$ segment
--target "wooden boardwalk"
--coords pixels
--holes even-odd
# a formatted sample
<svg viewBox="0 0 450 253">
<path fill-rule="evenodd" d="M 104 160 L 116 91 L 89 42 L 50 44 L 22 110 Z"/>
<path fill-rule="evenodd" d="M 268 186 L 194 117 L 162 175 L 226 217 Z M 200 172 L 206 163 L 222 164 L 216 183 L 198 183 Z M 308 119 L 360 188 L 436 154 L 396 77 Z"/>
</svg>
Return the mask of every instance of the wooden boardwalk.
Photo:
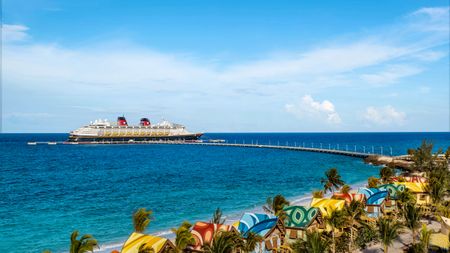
<svg viewBox="0 0 450 253">
<path fill-rule="evenodd" d="M 335 149 L 312 148 L 307 147 L 293 146 L 285 145 L 287 146 L 279 145 L 255 144 L 224 143 L 204 142 L 194 142 L 172 141 L 144 141 L 136 142 L 138 141 L 130 142 L 115 141 L 113 142 L 105 142 L 83 143 L 57 142 L 28 142 L 28 145 L 58 145 L 62 144 L 73 145 L 77 144 L 84 145 L 121 145 L 119 144 L 128 145 L 138 144 L 143 145 L 143 144 L 176 145 L 187 145 L 210 146 L 235 147 L 248 148 L 257 148 L 276 149 L 298 151 L 310 152 L 323 153 L 355 157 L 361 158 L 365 158 L 372 154 L 367 153 L 357 152 Z"/>
</svg>

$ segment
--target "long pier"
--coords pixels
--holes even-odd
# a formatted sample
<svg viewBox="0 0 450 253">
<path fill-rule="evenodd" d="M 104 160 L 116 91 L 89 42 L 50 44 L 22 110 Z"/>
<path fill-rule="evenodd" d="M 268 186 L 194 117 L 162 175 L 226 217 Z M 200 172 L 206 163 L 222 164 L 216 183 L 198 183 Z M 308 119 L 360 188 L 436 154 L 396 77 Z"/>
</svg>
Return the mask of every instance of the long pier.
<svg viewBox="0 0 450 253">
<path fill-rule="evenodd" d="M 361 158 L 365 158 L 372 154 L 368 153 L 356 152 L 346 150 L 334 149 L 319 148 L 283 145 L 252 144 L 238 143 L 214 142 L 198 142 L 176 141 L 132 141 L 134 142 L 126 141 L 113 141 L 109 142 L 82 142 L 78 143 L 70 142 L 28 142 L 28 145 L 58 145 L 62 144 L 67 145 L 104 145 L 109 144 L 107 145 L 128 144 L 126 145 L 135 144 L 151 144 L 174 145 L 187 145 L 210 146 L 235 147 L 250 148 L 257 148 L 276 149 L 298 151 L 310 152 L 323 153 L 355 157 Z"/>
</svg>

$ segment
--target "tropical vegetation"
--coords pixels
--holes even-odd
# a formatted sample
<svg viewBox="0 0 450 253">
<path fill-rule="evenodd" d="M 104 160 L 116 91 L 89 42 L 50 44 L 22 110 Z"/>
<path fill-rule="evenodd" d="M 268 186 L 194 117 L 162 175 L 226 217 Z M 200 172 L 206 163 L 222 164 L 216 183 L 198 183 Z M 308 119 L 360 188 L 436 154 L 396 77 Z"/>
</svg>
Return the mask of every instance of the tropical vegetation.
<svg viewBox="0 0 450 253">
<path fill-rule="evenodd" d="M 133 224 L 135 232 L 142 233 L 144 232 L 150 223 L 151 220 L 153 219 L 152 212 L 151 210 L 147 210 L 144 208 L 139 208 L 138 210 L 133 213 Z"/>
<path fill-rule="evenodd" d="M 343 209 L 330 211 L 323 219 L 325 226 L 320 229 L 307 229 L 304 237 L 297 239 L 291 244 L 282 245 L 277 249 L 286 252 L 354 252 L 365 248 L 374 243 L 381 243 L 384 252 L 387 253 L 400 233 L 411 233 L 412 244 L 408 245 L 408 252 L 428 252 L 432 231 L 421 221 L 426 215 L 418 205 L 415 195 L 407 188 L 396 193 L 395 199 L 396 207 L 394 211 L 389 214 L 384 214 L 377 218 L 368 217 L 364 201 L 347 200 Z M 444 154 L 441 150 L 433 153 L 433 144 L 423 141 L 420 147 L 408 150 L 412 164 L 406 173 L 398 175 L 394 166 L 390 165 L 382 167 L 379 172 L 379 177 L 369 177 L 367 183 L 369 188 L 375 188 L 382 184 L 388 184 L 395 181 L 404 182 L 407 177 L 419 175 L 424 176 L 428 181 L 425 188 L 431 199 L 432 205 L 425 207 L 431 209 L 431 213 L 426 216 L 438 221 L 441 216 L 450 218 L 450 174 L 449 170 L 450 146 Z M 203 245 L 201 250 L 207 253 L 234 253 L 238 251 L 248 253 L 261 250 L 264 244 L 261 236 L 252 232 L 247 233 L 244 237 L 235 231 L 219 231 L 214 234 L 211 242 Z M 350 193 L 351 187 L 345 184 L 336 168 L 330 168 L 320 180 L 323 189 L 312 192 L 313 198 L 323 198 L 326 193 L 331 192 Z M 176 253 L 184 252 L 196 243 L 191 231 L 193 225 L 185 220 L 179 227 L 171 230 L 175 235 L 174 245 Z M 79 238 L 78 231 L 74 231 L 71 236 L 70 253 L 79 253 L 92 252 L 98 245 L 97 240 L 91 235 L 84 235 Z M 283 209 L 291 204 L 283 195 L 279 194 L 275 196 L 267 198 L 263 210 L 284 220 L 288 217 Z M 140 208 L 133 213 L 133 224 L 135 232 L 144 233 L 153 218 L 152 211 L 144 208 Z M 224 224 L 226 220 L 223 216 L 222 209 L 216 208 L 209 222 L 216 224 Z M 139 253 L 155 253 L 151 245 L 143 244 L 139 246 Z"/>
<path fill-rule="evenodd" d="M 87 234 L 80 237 L 82 238 L 78 239 L 79 232 L 76 230 L 71 234 L 70 240 L 71 244 L 70 247 L 70 253 L 80 253 L 93 252 L 94 248 L 98 247 L 98 243 L 96 239 L 91 235 Z"/>
</svg>

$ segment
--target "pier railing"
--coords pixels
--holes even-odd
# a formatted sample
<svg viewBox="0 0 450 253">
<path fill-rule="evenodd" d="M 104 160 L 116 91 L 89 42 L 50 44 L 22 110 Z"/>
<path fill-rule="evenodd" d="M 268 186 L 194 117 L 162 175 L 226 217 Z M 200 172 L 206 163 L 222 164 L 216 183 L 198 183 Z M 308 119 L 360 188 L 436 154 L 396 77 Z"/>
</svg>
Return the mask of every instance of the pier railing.
<svg viewBox="0 0 450 253">
<path fill-rule="evenodd" d="M 192 145 L 215 146 L 240 147 L 251 148 L 257 148 L 280 149 L 298 151 L 316 152 L 357 157 L 365 158 L 371 155 L 375 155 L 392 156 L 392 147 L 387 147 L 371 145 L 337 144 L 292 141 L 265 140 L 262 142 L 259 140 L 235 140 L 231 141 L 227 140 L 219 140 L 201 141 L 203 142 L 177 140 L 171 141 L 130 141 L 112 141 L 90 142 L 29 142 L 28 145 L 49 144 L 47 145 L 66 144 L 86 144 L 90 145 L 105 144 L 156 144 L 179 145 Z"/>
</svg>

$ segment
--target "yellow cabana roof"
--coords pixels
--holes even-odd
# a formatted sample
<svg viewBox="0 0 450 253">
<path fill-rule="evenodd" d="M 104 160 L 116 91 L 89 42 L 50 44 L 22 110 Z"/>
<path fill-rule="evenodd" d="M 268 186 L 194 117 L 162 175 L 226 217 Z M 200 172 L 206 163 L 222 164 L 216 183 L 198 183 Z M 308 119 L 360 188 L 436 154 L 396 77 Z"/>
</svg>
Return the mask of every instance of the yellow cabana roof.
<svg viewBox="0 0 450 253">
<path fill-rule="evenodd" d="M 319 208 L 323 216 L 329 216 L 333 210 L 342 210 L 345 204 L 345 200 L 330 199 L 320 198 L 313 198 L 311 203 L 311 207 L 314 207 Z"/>
<path fill-rule="evenodd" d="M 411 191 L 411 192 L 416 193 L 421 193 L 426 192 L 425 188 L 427 184 L 426 183 L 416 182 L 394 182 L 394 184 L 399 185 L 403 185 Z"/>
<path fill-rule="evenodd" d="M 431 234 L 430 239 L 429 245 L 432 246 L 438 247 L 442 249 L 449 249 L 449 240 L 448 235 L 445 235 L 441 233 L 437 233 L 435 234 Z"/>
<path fill-rule="evenodd" d="M 121 253 L 138 253 L 138 250 L 141 245 L 145 243 L 147 244 L 147 247 L 149 247 L 153 248 L 155 253 L 161 252 L 160 251 L 168 240 L 168 239 L 160 237 L 149 235 L 133 232 L 135 233 L 132 233 L 123 246 Z"/>
</svg>

